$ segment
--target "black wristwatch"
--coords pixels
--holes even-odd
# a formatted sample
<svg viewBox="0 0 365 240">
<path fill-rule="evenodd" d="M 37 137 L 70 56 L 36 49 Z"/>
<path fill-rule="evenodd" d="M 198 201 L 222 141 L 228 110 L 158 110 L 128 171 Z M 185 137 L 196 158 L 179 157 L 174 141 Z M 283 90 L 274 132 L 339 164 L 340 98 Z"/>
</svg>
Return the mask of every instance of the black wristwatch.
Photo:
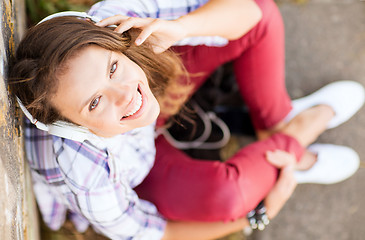
<svg viewBox="0 0 365 240">
<path fill-rule="evenodd" d="M 247 214 L 247 218 L 249 222 L 251 229 L 255 230 L 256 229 L 260 230 L 264 230 L 265 228 L 269 223 L 270 222 L 268 217 L 266 213 L 266 208 L 263 201 L 261 201 L 255 209 L 251 211 Z"/>
</svg>

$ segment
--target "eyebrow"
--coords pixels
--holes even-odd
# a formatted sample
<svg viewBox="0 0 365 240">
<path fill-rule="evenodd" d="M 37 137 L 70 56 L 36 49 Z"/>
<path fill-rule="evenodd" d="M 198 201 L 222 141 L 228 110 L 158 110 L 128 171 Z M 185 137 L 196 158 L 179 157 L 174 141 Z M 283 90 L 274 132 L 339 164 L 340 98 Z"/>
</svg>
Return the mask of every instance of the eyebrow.
<svg viewBox="0 0 365 240">
<path fill-rule="evenodd" d="M 111 60 L 112 51 L 110 51 L 108 55 L 108 61 L 106 69 L 106 76 L 108 77 L 110 72 L 110 68 Z M 82 112 L 82 111 L 86 105 L 89 105 L 91 101 L 92 101 L 95 95 L 94 93 L 90 98 L 88 98 L 82 105 L 81 103 L 81 107 L 80 112 Z"/>
</svg>

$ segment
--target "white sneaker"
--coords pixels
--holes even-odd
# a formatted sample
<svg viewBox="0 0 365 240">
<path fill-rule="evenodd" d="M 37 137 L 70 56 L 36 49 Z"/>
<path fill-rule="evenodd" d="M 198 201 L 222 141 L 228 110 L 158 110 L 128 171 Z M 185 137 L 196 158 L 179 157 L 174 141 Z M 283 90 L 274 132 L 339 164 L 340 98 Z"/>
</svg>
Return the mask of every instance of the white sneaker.
<svg viewBox="0 0 365 240">
<path fill-rule="evenodd" d="M 293 108 L 286 118 L 285 120 L 288 121 L 304 110 L 317 105 L 321 104 L 325 104 L 330 106 L 335 111 L 335 115 L 331 121 L 329 122 L 328 129 L 336 127 L 349 119 L 361 108 L 364 103 L 365 98 L 365 94 L 364 87 L 360 83 L 352 81 L 346 80 L 331 83 L 327 85 L 313 93 L 305 97 L 292 101 Z"/>
<path fill-rule="evenodd" d="M 317 160 L 315 164 L 309 169 L 304 171 L 295 171 L 294 176 L 298 183 L 309 183 L 326 184 L 330 184 L 337 183 L 346 179 L 353 175 L 359 167 L 360 159 L 357 153 L 352 149 L 348 147 L 336 145 L 328 144 L 314 144 L 308 147 L 309 151 L 317 154 Z"/>
</svg>

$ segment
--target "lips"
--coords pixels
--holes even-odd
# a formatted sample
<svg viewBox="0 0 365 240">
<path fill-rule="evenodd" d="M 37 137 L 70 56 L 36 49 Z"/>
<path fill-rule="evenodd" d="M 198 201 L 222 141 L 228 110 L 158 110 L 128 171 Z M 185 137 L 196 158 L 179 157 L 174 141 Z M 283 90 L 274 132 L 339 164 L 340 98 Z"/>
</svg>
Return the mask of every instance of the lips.
<svg viewBox="0 0 365 240">
<path fill-rule="evenodd" d="M 136 101 L 134 101 L 134 105 L 132 109 L 127 113 L 122 117 L 125 118 L 133 115 L 134 114 L 141 108 L 142 104 L 142 96 L 140 92 L 138 90 L 137 93 Z"/>
<path fill-rule="evenodd" d="M 131 109 L 120 119 L 122 120 L 131 119 L 137 116 L 143 106 L 143 95 L 140 89 L 138 87 L 137 92 L 137 94 L 134 101 L 132 102 L 133 106 L 128 108 Z"/>
</svg>

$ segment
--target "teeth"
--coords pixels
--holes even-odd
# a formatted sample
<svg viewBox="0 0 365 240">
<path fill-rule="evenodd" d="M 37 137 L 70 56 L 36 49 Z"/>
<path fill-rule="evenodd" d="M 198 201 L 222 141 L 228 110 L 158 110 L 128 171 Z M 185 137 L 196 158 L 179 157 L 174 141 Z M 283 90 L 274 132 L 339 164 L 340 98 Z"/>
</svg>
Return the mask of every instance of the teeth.
<svg viewBox="0 0 365 240">
<path fill-rule="evenodd" d="M 134 108 L 123 117 L 128 117 L 132 115 L 137 112 L 140 108 L 142 104 L 142 95 L 140 94 L 141 93 L 137 91 L 137 100 L 136 100 Z"/>
</svg>

